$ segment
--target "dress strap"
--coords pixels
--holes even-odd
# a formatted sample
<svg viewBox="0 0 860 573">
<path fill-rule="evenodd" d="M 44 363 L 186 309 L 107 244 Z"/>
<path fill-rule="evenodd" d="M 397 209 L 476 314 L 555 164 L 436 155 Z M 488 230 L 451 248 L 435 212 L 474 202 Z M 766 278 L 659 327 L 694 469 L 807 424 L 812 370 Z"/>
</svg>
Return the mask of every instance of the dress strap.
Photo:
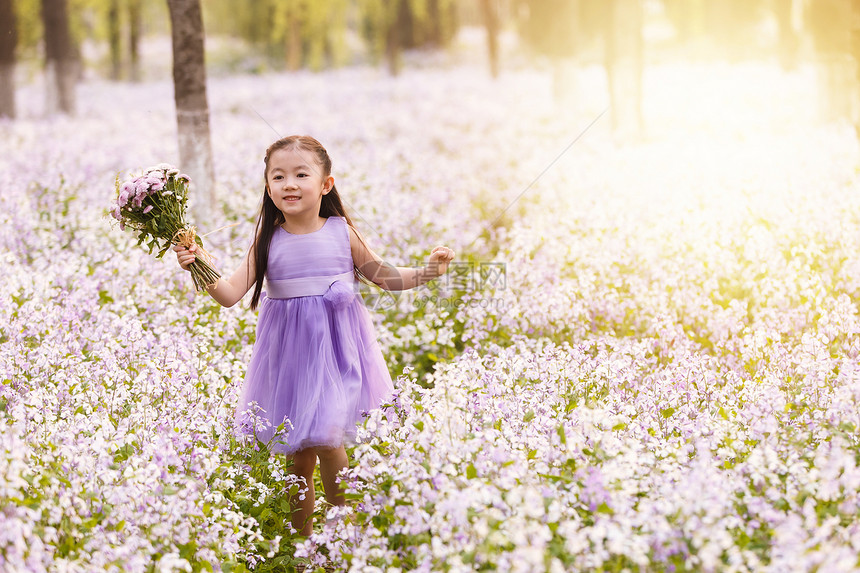
<svg viewBox="0 0 860 573">
<path fill-rule="evenodd" d="M 271 280 L 267 279 L 266 284 L 266 292 L 268 298 L 281 299 L 309 296 L 324 295 L 331 285 L 337 281 L 343 281 L 351 285 L 354 283 L 354 275 L 352 270 L 341 274 L 290 279 Z"/>
</svg>

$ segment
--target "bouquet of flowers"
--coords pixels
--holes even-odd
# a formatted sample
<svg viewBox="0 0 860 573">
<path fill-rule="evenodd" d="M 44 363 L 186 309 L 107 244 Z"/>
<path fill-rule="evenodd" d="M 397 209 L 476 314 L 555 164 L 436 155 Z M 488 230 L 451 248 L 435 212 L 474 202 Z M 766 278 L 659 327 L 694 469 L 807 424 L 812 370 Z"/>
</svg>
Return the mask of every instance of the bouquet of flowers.
<svg viewBox="0 0 860 573">
<path fill-rule="evenodd" d="M 202 239 L 196 235 L 196 228 L 184 222 L 190 178 L 171 165 L 163 163 L 145 170 L 143 175 L 127 180 L 120 184 L 118 176 L 116 183 L 117 198 L 111 209 L 111 215 L 119 222 L 121 230 L 129 227 L 138 232 L 138 245 L 147 241 L 149 252 L 159 249 L 156 257 L 162 257 L 172 245 L 179 244 L 189 247 L 195 243 L 199 246 L 198 257 L 189 267 L 196 289 L 200 292 L 217 281 L 220 274 L 211 266 L 211 258 L 203 247 Z"/>
</svg>

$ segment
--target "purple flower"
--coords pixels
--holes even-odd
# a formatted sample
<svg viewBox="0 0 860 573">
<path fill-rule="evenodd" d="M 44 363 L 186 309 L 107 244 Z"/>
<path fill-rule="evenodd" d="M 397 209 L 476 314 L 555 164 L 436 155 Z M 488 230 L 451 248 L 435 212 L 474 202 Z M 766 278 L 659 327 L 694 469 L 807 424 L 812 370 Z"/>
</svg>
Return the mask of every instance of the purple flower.
<svg viewBox="0 0 860 573">
<path fill-rule="evenodd" d="M 144 207 L 143 213 L 145 214 L 150 212 L 155 207 L 152 205 L 150 205 L 145 208 Z"/>
<path fill-rule="evenodd" d="M 581 494 L 581 498 L 588 504 L 590 511 L 595 511 L 603 504 L 609 505 L 611 501 L 611 497 L 604 484 L 604 478 L 600 470 L 594 467 L 586 468 Z"/>
<path fill-rule="evenodd" d="M 144 196 L 148 193 L 149 189 L 149 183 L 146 178 L 140 177 L 135 180 L 136 196 Z"/>
<path fill-rule="evenodd" d="M 130 197 L 134 196 L 136 192 L 135 184 L 131 181 L 125 181 L 120 185 L 119 190 L 119 195 L 117 200 L 117 204 L 121 207 L 126 205 L 128 202 Z"/>
<path fill-rule="evenodd" d="M 165 181 L 159 177 L 150 176 L 146 178 L 149 193 L 163 189 Z"/>
</svg>

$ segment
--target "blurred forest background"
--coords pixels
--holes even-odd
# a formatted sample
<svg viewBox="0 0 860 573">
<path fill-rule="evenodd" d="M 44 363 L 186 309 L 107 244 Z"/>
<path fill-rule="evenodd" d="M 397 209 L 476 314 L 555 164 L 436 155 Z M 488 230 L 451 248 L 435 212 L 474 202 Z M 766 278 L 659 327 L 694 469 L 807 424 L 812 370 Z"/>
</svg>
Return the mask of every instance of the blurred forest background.
<svg viewBox="0 0 860 573">
<path fill-rule="evenodd" d="M 321 69 L 361 64 L 379 64 L 396 76 L 411 61 L 425 61 L 428 54 L 458 54 L 485 59 L 488 73 L 495 77 L 507 67 L 550 66 L 562 87 L 572 68 L 596 64 L 605 66 L 615 126 L 639 130 L 642 70 L 650 63 L 675 59 L 736 61 L 774 57 L 788 71 L 803 61 L 815 61 L 820 82 L 822 119 L 846 119 L 859 126 L 858 95 L 860 4 L 857 0 L 248 0 L 240 4 L 227 0 L 162 1 L 152 0 L 0 0 L 0 116 L 15 117 L 15 85 L 46 74 L 46 113 L 74 113 L 74 84 L 95 77 L 134 82 L 166 76 L 170 71 L 169 47 L 172 14 L 167 5 L 198 5 L 202 13 L 202 25 L 188 20 L 177 25 L 206 29 L 206 71 L 210 74 L 256 74 L 278 70 Z M 425 60 L 410 58 L 410 54 L 423 54 Z"/>
<path fill-rule="evenodd" d="M 561 77 L 569 67 L 597 64 L 606 66 L 608 82 L 621 84 L 614 97 L 633 97 L 634 107 L 643 66 L 676 58 L 738 60 L 776 58 L 788 70 L 802 61 L 815 61 L 822 88 L 822 113 L 828 119 L 848 118 L 856 123 L 860 14 L 860 2 L 853 0 L 244 0 L 199 0 L 206 40 L 206 58 L 208 74 L 249 74 L 305 68 L 314 70 L 368 63 L 383 66 L 394 75 L 410 64 L 410 54 L 449 53 L 453 50 L 485 60 L 487 73 L 496 76 L 509 66 L 549 66 Z M 46 85 L 51 91 L 46 112 L 74 112 L 74 83 L 99 76 L 122 82 L 162 78 L 170 73 L 169 47 L 171 24 L 170 2 L 155 0 L 0 0 L 0 115 L 15 117 L 14 84 L 31 81 L 41 73 L 60 76 Z"/>
<path fill-rule="evenodd" d="M 44 115 L 75 112 L 75 85 L 89 81 L 136 82 L 166 80 L 173 73 L 181 164 L 205 188 L 214 189 L 209 137 L 206 77 L 326 69 L 344 66 L 376 66 L 395 77 L 411 67 L 474 64 L 476 72 L 495 78 L 509 70 L 538 67 L 551 75 L 560 100 L 576 105 L 577 69 L 603 69 L 613 131 L 634 139 L 643 135 L 643 75 L 650 65 L 670 63 L 769 61 L 789 72 L 801 66 L 815 67 L 820 119 L 853 124 L 860 134 L 860 0 L 246 0 L 240 3 L 230 0 L 0 0 L 0 117 L 13 122 L 16 115 L 16 85 L 44 85 Z"/>
</svg>

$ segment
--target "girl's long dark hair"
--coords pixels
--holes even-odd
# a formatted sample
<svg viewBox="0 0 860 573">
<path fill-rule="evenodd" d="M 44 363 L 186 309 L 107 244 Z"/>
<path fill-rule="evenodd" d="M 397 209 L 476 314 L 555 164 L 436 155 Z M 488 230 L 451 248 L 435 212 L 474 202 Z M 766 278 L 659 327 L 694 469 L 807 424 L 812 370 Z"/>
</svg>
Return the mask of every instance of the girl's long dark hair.
<svg viewBox="0 0 860 573">
<path fill-rule="evenodd" d="M 276 150 L 297 148 L 314 154 L 321 169 L 321 177 L 328 177 L 331 173 L 332 162 L 325 148 L 315 139 L 309 136 L 290 136 L 277 140 L 266 149 L 264 177 L 265 185 L 260 213 L 257 222 L 255 233 L 255 241 L 253 245 L 255 268 L 255 284 L 251 302 L 251 309 L 256 309 L 259 303 L 267 266 L 270 243 L 277 227 L 285 222 L 283 215 L 268 195 L 267 178 L 270 157 Z M 343 217 L 349 226 L 353 227 L 352 221 L 343 204 L 334 184 L 330 191 L 322 197 L 319 215 L 326 218 L 333 216 Z M 359 280 L 364 276 L 359 269 L 354 268 L 356 276 Z"/>
</svg>

